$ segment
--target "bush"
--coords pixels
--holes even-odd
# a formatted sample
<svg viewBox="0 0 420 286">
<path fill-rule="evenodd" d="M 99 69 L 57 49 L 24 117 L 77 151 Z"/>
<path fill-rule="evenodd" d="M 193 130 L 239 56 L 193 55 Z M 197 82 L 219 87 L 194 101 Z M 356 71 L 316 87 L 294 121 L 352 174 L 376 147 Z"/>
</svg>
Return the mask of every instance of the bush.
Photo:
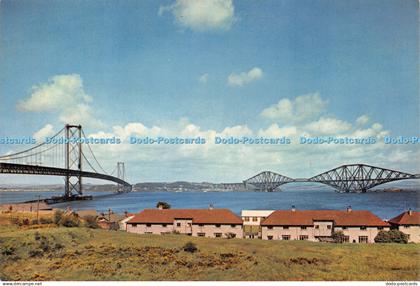
<svg viewBox="0 0 420 286">
<path fill-rule="evenodd" d="M 168 202 L 159 201 L 156 205 L 156 209 L 157 208 L 161 207 L 163 209 L 169 209 L 171 208 L 170 204 L 166 203 Z"/>
<path fill-rule="evenodd" d="M 109 230 L 111 230 L 118 231 L 119 229 L 119 224 L 115 222 L 111 223 L 109 226 Z"/>
<path fill-rule="evenodd" d="M 229 232 L 225 234 L 226 238 L 229 239 L 236 238 L 236 234 L 231 232 Z"/>
<path fill-rule="evenodd" d="M 41 225 L 42 224 L 51 224 L 53 223 L 53 219 L 45 217 L 41 217 L 39 221 Z"/>
<path fill-rule="evenodd" d="M 39 232 L 37 230 L 34 234 L 34 239 L 36 240 L 40 240 L 41 238 L 41 236 Z"/>
<path fill-rule="evenodd" d="M 64 215 L 59 222 L 60 225 L 67 227 L 78 227 L 80 225 L 80 221 L 78 217 L 71 215 Z"/>
<path fill-rule="evenodd" d="M 59 225 L 61 220 L 64 216 L 64 212 L 60 210 L 56 210 L 54 213 L 54 223 L 57 225 Z"/>
<path fill-rule="evenodd" d="M 344 242 L 344 238 L 345 236 L 343 232 L 341 231 L 334 231 L 332 234 L 332 238 L 335 244 L 336 243 L 342 243 Z"/>
<path fill-rule="evenodd" d="M 2 254 L 8 256 L 12 255 L 14 254 L 16 249 L 14 247 L 10 247 L 6 246 L 2 251 Z"/>
<path fill-rule="evenodd" d="M 402 232 L 398 230 L 394 230 L 386 231 L 381 230 L 374 239 L 376 243 L 404 243 L 404 244 L 408 243 L 408 236 Z"/>
<path fill-rule="evenodd" d="M 187 252 L 193 253 L 197 251 L 198 250 L 197 246 L 193 243 L 192 242 L 188 242 L 183 246 L 183 250 Z"/>
<path fill-rule="evenodd" d="M 84 226 L 89 228 L 93 228 L 94 229 L 99 228 L 99 225 L 98 225 L 96 216 L 90 215 L 88 215 L 84 217 Z"/>
<path fill-rule="evenodd" d="M 37 249 L 33 250 L 30 250 L 28 254 L 30 258 L 31 257 L 41 257 L 43 256 L 43 252 L 41 250 Z"/>
</svg>

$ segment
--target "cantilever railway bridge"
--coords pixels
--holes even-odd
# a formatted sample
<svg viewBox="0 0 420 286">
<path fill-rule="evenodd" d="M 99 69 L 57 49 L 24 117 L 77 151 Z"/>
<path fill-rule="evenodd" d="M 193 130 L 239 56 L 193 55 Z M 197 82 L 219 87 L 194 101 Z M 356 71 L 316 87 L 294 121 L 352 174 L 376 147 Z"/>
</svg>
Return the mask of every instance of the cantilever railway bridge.
<svg viewBox="0 0 420 286">
<path fill-rule="evenodd" d="M 382 168 L 364 164 L 351 164 L 347 165 L 343 165 L 307 179 L 303 178 L 294 179 L 280 174 L 269 171 L 262 172 L 242 182 L 247 189 L 249 185 L 256 190 L 272 192 L 282 185 L 294 182 L 314 182 L 328 185 L 340 192 L 365 192 L 375 186 L 395 181 L 411 179 L 420 179 L 420 174 L 411 174 L 394 170 Z"/>
<path fill-rule="evenodd" d="M 123 162 L 118 162 L 114 170 L 110 173 L 106 172 L 98 161 L 89 144 L 82 141 L 82 136 L 86 137 L 81 125 L 70 125 L 68 124 L 52 137 L 52 141 L 63 139 L 64 144 L 46 144 L 45 142 L 23 151 L 11 154 L 0 156 L 0 173 L 38 175 L 61 176 L 65 177 L 65 189 L 64 198 L 83 196 L 83 189 L 82 178 L 93 178 L 107 180 L 117 183 L 117 192 L 119 193 L 132 191 L 132 185 L 125 181 L 125 166 Z"/>
</svg>

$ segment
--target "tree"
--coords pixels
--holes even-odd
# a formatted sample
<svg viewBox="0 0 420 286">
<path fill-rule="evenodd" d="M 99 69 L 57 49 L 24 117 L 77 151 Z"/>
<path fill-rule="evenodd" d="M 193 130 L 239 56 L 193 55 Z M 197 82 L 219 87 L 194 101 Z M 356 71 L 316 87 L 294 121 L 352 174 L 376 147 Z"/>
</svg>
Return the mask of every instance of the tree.
<svg viewBox="0 0 420 286">
<path fill-rule="evenodd" d="M 341 231 L 334 231 L 332 234 L 332 238 L 335 243 L 343 243 L 344 241 L 345 236 L 343 232 Z"/>
<path fill-rule="evenodd" d="M 408 243 L 408 236 L 402 232 L 398 230 L 394 230 L 386 231 L 381 230 L 374 239 L 376 243 Z"/>
<path fill-rule="evenodd" d="M 90 215 L 88 215 L 84 217 L 84 223 L 85 227 L 92 228 L 99 228 L 99 225 L 97 224 L 97 220 L 96 216 Z"/>
<path fill-rule="evenodd" d="M 199 249 L 197 247 L 194 243 L 190 242 L 188 242 L 183 246 L 183 250 L 186 252 L 194 253 L 195 252 Z"/>
<path fill-rule="evenodd" d="M 166 203 L 168 202 L 159 201 L 156 205 L 157 208 L 164 209 L 169 209 L 171 208 L 170 204 Z"/>
</svg>

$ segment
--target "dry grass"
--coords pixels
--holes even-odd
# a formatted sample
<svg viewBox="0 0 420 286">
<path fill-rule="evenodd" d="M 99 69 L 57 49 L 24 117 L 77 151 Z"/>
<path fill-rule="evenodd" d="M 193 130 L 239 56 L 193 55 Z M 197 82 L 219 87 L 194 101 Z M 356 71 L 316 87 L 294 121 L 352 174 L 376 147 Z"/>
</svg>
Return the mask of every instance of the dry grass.
<svg viewBox="0 0 420 286">
<path fill-rule="evenodd" d="M 420 245 L 411 244 L 406 245 L 388 244 L 363 245 L 349 244 L 328 244 L 297 241 L 264 241 L 258 240 L 195 238 L 182 235 L 167 235 L 163 236 L 141 235 L 120 232 L 82 228 L 54 228 L 24 229 L 13 226 L 1 226 L 0 231 L 1 252 L 0 257 L 0 279 L 17 280 L 419 280 Z M 183 246 L 190 241 L 197 245 L 199 252 L 191 253 L 183 251 Z"/>
</svg>

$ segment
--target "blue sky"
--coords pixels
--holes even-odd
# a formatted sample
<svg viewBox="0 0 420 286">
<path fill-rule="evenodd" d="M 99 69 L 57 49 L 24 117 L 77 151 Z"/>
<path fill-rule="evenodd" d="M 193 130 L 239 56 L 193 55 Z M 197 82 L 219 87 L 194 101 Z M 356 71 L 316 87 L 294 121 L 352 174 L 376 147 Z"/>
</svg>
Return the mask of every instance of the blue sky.
<svg viewBox="0 0 420 286">
<path fill-rule="evenodd" d="M 301 135 L 311 123 L 327 118 L 353 125 L 340 130 L 331 129 L 331 134 L 349 134 L 368 129 L 376 123 L 381 125 L 380 131 L 394 135 L 419 135 L 418 2 L 414 0 L 366 1 L 289 0 L 255 1 L 206 0 L 201 8 L 190 1 L 14 1 L 2 0 L 0 6 L 0 136 L 32 135 L 49 124 L 58 131 L 71 111 L 77 112 L 81 102 L 86 107 L 84 118 L 78 118 L 88 133 L 102 132 L 113 134 L 118 126 L 124 128 L 130 123 L 140 123 L 150 129 L 156 126 L 172 134 L 181 133 L 189 123 L 203 131 L 229 134 L 230 127 L 257 135 L 276 123 L 279 128 L 296 128 Z M 284 162 L 291 162 L 280 152 L 266 148 L 264 155 L 284 158 L 267 163 L 259 155 L 253 160 L 239 160 L 258 150 L 234 150 L 238 154 L 230 160 L 213 150 L 204 156 L 187 155 L 181 150 L 162 167 L 153 166 L 153 156 L 165 151 L 161 149 L 152 150 L 149 159 L 141 156 L 131 163 L 145 166 L 147 170 L 137 167 L 131 169 L 130 176 L 135 180 L 237 180 L 261 168 L 298 174 L 301 158 L 294 160 L 292 169 L 281 167 Z M 63 102 L 62 106 L 45 110 L 31 107 L 29 100 L 36 91 L 47 92 L 41 86 L 55 88 L 54 76 L 80 79 L 81 90 L 90 100 Z M 266 117 L 261 112 L 287 98 L 293 104 L 296 97 L 316 94 L 326 104 L 318 116 L 304 122 L 295 122 L 283 115 Z M 385 157 L 393 151 L 403 153 L 406 159 L 396 157 L 392 163 L 409 171 L 420 167 L 410 159 L 418 150 L 418 146 L 405 146 L 397 150 L 382 149 L 382 157 L 366 158 L 375 163 L 390 164 Z M 370 119 L 365 127 L 356 126 L 356 120 L 363 115 Z M 115 158 L 130 160 L 130 155 L 121 151 Z M 349 159 L 338 156 L 329 166 Z M 300 151 L 306 159 L 314 150 Z M 0 153 L 7 153 L 9 146 L 0 146 Z M 218 168 L 210 169 L 210 160 L 217 162 Z M 227 175 L 226 170 L 236 169 L 236 164 L 244 166 Z M 315 97 L 306 97 L 309 106 Z M 26 102 L 25 108 L 19 108 L 19 102 Z M 130 152 L 149 152 L 138 148 Z M 328 165 L 319 164 L 320 171 Z M 311 162 L 317 162 L 318 152 Z M 180 160 L 184 167 L 178 169 Z M 159 176 L 163 167 L 165 175 Z"/>
</svg>

